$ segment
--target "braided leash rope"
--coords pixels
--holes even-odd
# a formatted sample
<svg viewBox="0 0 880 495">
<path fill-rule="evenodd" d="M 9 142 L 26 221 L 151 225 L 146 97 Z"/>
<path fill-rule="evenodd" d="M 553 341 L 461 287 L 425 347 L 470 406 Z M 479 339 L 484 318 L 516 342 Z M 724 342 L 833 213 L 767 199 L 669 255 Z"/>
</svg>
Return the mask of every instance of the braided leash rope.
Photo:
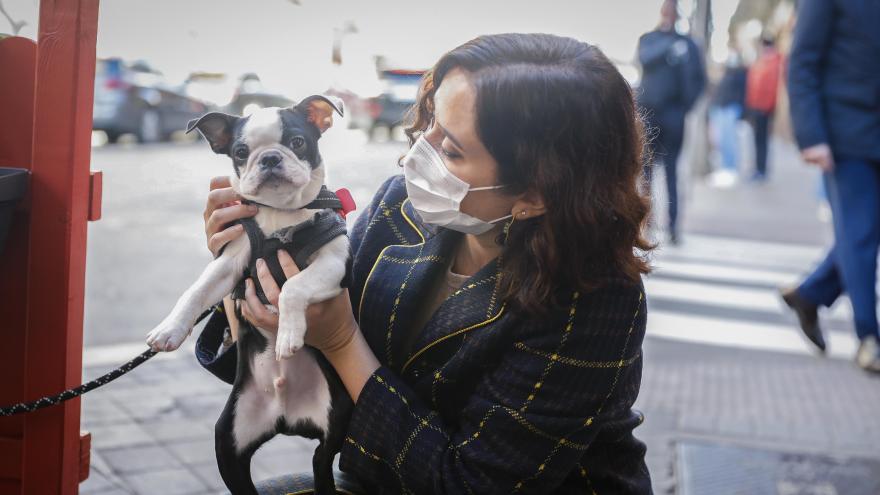
<svg viewBox="0 0 880 495">
<path fill-rule="evenodd" d="M 127 373 L 156 355 L 157 351 L 148 349 L 133 359 L 96 379 L 86 383 L 52 396 L 43 397 L 34 401 L 20 403 L 0 408 L 0 417 L 16 415 L 21 413 L 32 412 L 47 407 L 55 405 L 82 395 L 92 390 L 107 384 Z M 194 325 L 199 323 L 212 312 L 214 308 L 210 308 L 200 315 Z"/>
<path fill-rule="evenodd" d="M 20 403 L 7 407 L 0 408 L 0 416 L 10 416 L 26 412 L 30 412 L 47 407 L 69 400 L 106 384 L 127 373 L 136 367 L 154 356 L 157 352 L 149 349 L 123 365 L 96 379 L 72 389 L 66 390 L 57 395 L 44 397 L 32 402 Z"/>
</svg>

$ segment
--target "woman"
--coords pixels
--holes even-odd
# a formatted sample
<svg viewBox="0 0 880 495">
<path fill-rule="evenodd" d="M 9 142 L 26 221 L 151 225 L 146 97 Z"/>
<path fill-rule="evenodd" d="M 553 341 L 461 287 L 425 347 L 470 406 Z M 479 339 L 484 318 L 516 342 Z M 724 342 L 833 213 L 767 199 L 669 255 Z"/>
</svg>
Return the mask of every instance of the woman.
<svg viewBox="0 0 880 495">
<path fill-rule="evenodd" d="M 643 145 L 641 125 L 627 83 L 599 49 L 576 40 L 548 35 L 509 34 L 479 37 L 445 54 L 424 79 L 408 135 L 413 148 L 401 161 L 405 173 L 388 179 L 350 232 L 353 262 L 347 293 L 309 308 L 307 344 L 321 350 L 336 369 L 356 404 L 339 464 L 371 493 L 650 493 L 650 479 L 644 462 L 645 446 L 631 434 L 644 418 L 631 408 L 639 389 L 646 310 L 641 276 L 650 269 L 642 256 L 652 248 L 641 235 L 649 204 L 639 191 Z M 231 190 L 221 187 L 212 193 L 206 211 L 206 229 L 213 252 L 237 234 L 222 225 L 250 213 L 235 205 Z M 197 353 L 205 366 L 228 379 L 235 352 L 214 356 L 222 331 L 210 324 L 200 338 Z M 260 328 L 277 328 L 277 318 L 258 302 L 250 283 L 243 314 Z M 277 298 L 277 287 L 266 272 L 259 280 Z M 289 277 L 298 271 L 288 256 L 279 257 Z"/>
</svg>

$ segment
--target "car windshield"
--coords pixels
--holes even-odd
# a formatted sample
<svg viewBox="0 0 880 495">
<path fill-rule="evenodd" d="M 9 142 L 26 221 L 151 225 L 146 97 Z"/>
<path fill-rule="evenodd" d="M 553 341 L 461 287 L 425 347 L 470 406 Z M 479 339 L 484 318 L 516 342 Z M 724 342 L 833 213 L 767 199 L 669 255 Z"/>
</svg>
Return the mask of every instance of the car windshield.
<svg viewBox="0 0 880 495">
<path fill-rule="evenodd" d="M 416 100 L 422 75 L 421 71 L 387 71 L 383 73 L 383 78 L 385 82 L 386 92 L 393 101 L 412 103 Z"/>
</svg>

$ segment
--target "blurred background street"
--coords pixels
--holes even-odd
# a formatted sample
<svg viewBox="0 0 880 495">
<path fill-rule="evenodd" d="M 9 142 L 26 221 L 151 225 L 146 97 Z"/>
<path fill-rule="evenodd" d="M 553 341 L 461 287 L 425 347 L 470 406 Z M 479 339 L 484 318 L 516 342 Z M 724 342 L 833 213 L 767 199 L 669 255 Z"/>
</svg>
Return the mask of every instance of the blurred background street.
<svg viewBox="0 0 880 495">
<path fill-rule="evenodd" d="M 407 149 L 400 125 L 423 73 L 442 53 L 477 34 L 507 31 L 548 31 L 598 43 L 634 87 L 639 88 L 639 69 L 634 60 L 639 35 L 654 27 L 660 2 L 588 2 L 582 7 L 531 1 L 498 20 L 499 2 L 467 2 L 467 15 L 453 15 L 462 3 L 450 3 L 451 14 L 426 3 L 392 1 L 377 7 L 369 2 L 261 1 L 258 17 L 251 2 L 189 2 L 185 4 L 112 0 L 101 4 L 91 169 L 103 171 L 103 217 L 89 224 L 86 284 L 84 380 L 96 377 L 145 350 L 144 335 L 162 318 L 210 260 L 201 219 L 211 176 L 231 174 L 228 158 L 213 154 L 205 142 L 182 134 L 185 121 L 213 109 L 245 114 L 264 106 L 286 105 L 312 93 L 327 92 L 345 100 L 346 113 L 320 141 L 330 189 L 348 187 L 361 209 L 387 177 L 400 172 L 396 161 Z M 726 70 L 756 60 L 760 38 L 772 31 L 782 53 L 789 49 L 795 2 L 786 0 L 681 0 L 682 30 L 691 32 L 704 50 L 709 87 L 691 112 L 678 175 L 680 198 L 680 243 L 667 243 L 665 186 L 655 177 L 652 193 L 656 215 L 651 236 L 661 244 L 653 256 L 654 273 L 645 278 L 649 313 L 641 393 L 636 406 L 647 418 L 634 434 L 648 444 L 647 458 L 656 493 L 684 494 L 877 495 L 880 491 L 880 378 L 852 364 L 859 342 L 854 333 L 849 300 L 841 300 L 820 315 L 829 345 L 827 357 L 818 357 L 779 298 L 778 288 L 794 285 L 820 261 L 834 237 L 818 169 L 805 165 L 793 140 L 783 82 L 769 138 L 769 174 L 757 175 L 753 123 L 737 118 L 725 136 L 740 156 L 731 169 L 717 133 L 725 123 L 709 115 Z M 82 429 L 93 433 L 91 475 L 80 487 L 83 494 L 188 494 L 224 492 L 214 459 L 213 426 L 230 389 L 197 365 L 190 338 L 179 351 L 157 357 L 125 377 L 83 397 Z M 253 473 L 256 480 L 310 469 L 313 443 L 299 438 L 275 438 L 255 455 Z M 2 0 L 11 18 L 26 20 L 19 35 L 33 36 L 36 0 Z M 348 215 L 350 226 L 360 211 Z"/>
</svg>

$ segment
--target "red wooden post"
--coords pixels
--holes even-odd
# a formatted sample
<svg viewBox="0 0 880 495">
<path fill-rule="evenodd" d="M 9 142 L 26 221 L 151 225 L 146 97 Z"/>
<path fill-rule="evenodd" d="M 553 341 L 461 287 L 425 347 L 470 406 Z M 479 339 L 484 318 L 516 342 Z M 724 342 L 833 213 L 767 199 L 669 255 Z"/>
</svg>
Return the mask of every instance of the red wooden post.
<svg viewBox="0 0 880 495">
<path fill-rule="evenodd" d="M 3 328 L 4 340 L 11 337 L 14 348 L 3 349 L 4 367 L 11 362 L 10 374 L 18 381 L 0 384 L 0 398 L 6 403 L 37 399 L 81 383 L 83 314 L 87 220 L 100 214 L 90 206 L 90 197 L 100 197 L 99 182 L 93 195 L 89 169 L 91 123 L 98 11 L 98 0 L 45 0 L 41 2 L 34 89 L 21 88 L 13 95 L 5 93 L 14 86 L 9 77 L 32 78 L 29 74 L 19 75 L 17 70 L 27 70 L 23 64 L 7 70 L 3 57 L 6 43 L 22 43 L 13 39 L 0 42 L 0 61 L 7 75 L 0 77 L 0 103 L 20 99 L 21 121 L 15 113 L 3 118 L 2 134 L 15 127 L 15 142 L 0 141 L 0 165 L 31 168 L 31 195 L 15 222 L 0 266 L 5 274 L 0 281 L 0 321 L 9 322 L 11 328 Z M 45 494 L 77 494 L 81 466 L 80 403 L 77 399 L 50 408 L 0 422 L 0 448 L 0 476 L 0 493 Z M 31 122 L 22 107 L 29 103 L 33 106 L 32 138 L 25 141 Z M 10 362 L 4 359 L 17 352 Z M 11 156 L 15 163 L 5 163 Z"/>
<path fill-rule="evenodd" d="M 29 194 L 17 207 L 0 261 L 0 315 L 4 345 L 0 346 L 0 360 L 5 379 L 0 380 L 0 403 L 6 405 L 22 401 L 25 396 L 25 349 L 27 322 L 25 289 L 27 285 L 28 235 L 30 220 Z M 0 108 L 4 109 L 4 118 L 0 119 L 0 167 L 31 168 L 34 81 L 36 61 L 36 46 L 33 41 L 22 38 L 10 38 L 0 41 L 0 79 Z M 0 418 L 0 494 L 21 494 L 22 457 L 25 416 Z"/>
</svg>

